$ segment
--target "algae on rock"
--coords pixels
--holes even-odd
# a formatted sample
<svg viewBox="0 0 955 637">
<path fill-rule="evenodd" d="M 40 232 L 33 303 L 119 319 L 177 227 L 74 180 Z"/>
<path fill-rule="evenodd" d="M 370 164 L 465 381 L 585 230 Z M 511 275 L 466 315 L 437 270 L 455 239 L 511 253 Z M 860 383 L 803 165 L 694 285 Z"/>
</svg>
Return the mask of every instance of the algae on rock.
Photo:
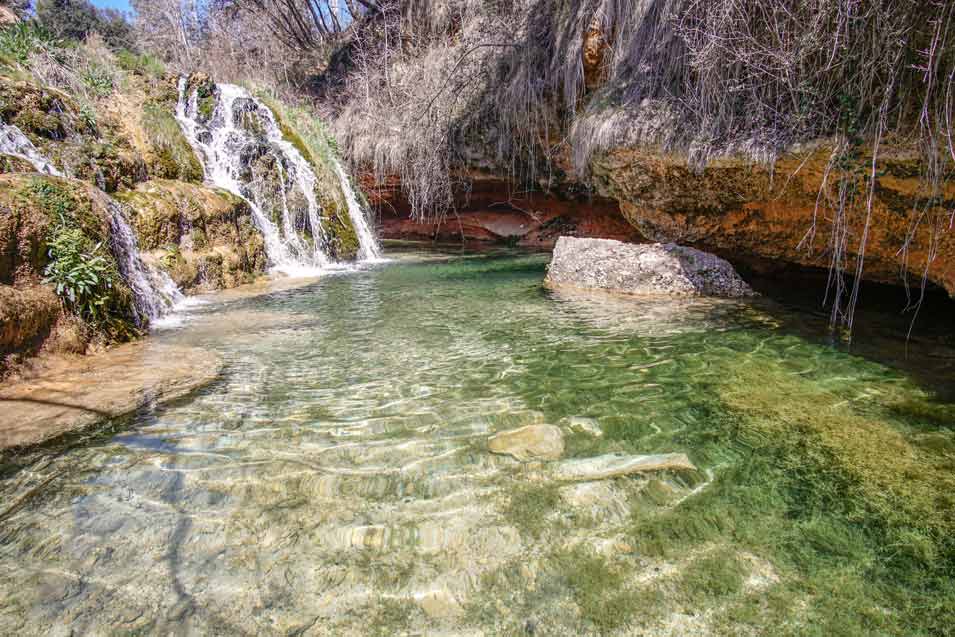
<svg viewBox="0 0 955 637">
<path fill-rule="evenodd" d="M 135 189 L 118 193 L 117 197 L 129 206 L 133 214 L 131 220 L 140 239 L 141 249 L 150 252 L 183 290 L 208 290 L 231 287 L 248 282 L 265 271 L 267 261 L 262 236 L 254 227 L 248 204 L 239 198 L 223 190 L 179 181 L 156 179 L 137 185 Z"/>
</svg>

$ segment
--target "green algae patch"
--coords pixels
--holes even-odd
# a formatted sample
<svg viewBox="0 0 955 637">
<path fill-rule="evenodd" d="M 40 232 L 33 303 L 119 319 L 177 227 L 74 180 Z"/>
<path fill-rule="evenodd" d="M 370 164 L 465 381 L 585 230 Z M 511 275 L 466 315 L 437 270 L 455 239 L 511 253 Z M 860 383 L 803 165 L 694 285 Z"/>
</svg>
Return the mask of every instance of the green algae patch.
<svg viewBox="0 0 955 637">
<path fill-rule="evenodd" d="M 543 532 L 553 526 L 553 521 L 548 517 L 559 508 L 561 501 L 558 484 L 552 483 L 519 485 L 510 490 L 509 499 L 502 512 L 507 521 L 525 533 L 534 538 L 540 538 Z"/>
<path fill-rule="evenodd" d="M 694 457 L 716 465 L 714 482 L 697 495 L 661 512 L 635 502 L 630 540 L 639 553 L 671 561 L 704 544 L 730 542 L 726 551 L 754 551 L 778 568 L 782 582 L 769 589 L 770 605 L 750 596 L 722 606 L 714 600 L 737 592 L 739 569 L 730 552 L 690 564 L 676 589 L 690 607 L 715 608 L 713 622 L 731 634 L 743 624 L 780 625 L 779 634 L 801 634 L 808 625 L 820 634 L 942 634 L 955 607 L 953 501 L 955 482 L 949 457 L 892 426 L 892 406 L 879 418 L 814 382 L 766 359 L 732 367 L 721 382 L 695 398 L 698 410 L 707 414 L 706 436 L 694 432 L 683 438 L 695 449 Z M 892 385 L 879 388 L 892 393 Z"/>
<path fill-rule="evenodd" d="M 633 620 L 635 609 L 645 609 L 649 600 L 651 605 L 659 601 L 653 591 L 647 592 L 628 590 L 626 573 L 621 567 L 612 565 L 607 558 L 592 553 L 581 547 L 576 547 L 553 558 L 556 566 L 579 608 L 581 618 L 601 634 L 607 634 Z"/>
</svg>

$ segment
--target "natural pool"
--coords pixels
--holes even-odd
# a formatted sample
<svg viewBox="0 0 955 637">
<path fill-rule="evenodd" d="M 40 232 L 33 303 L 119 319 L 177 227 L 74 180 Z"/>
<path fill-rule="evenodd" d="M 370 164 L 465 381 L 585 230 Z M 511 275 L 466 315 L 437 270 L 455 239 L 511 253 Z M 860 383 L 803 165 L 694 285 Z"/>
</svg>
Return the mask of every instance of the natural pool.
<svg viewBox="0 0 955 637">
<path fill-rule="evenodd" d="M 602 634 L 947 634 L 955 616 L 955 404 L 955 354 L 943 337 L 911 340 L 893 322 L 861 334 L 853 354 L 827 344 L 823 318 L 766 301 L 633 300 L 549 292 L 540 287 L 547 256 L 504 252 L 453 256 L 404 254 L 390 263 L 256 296 L 226 293 L 191 311 L 181 326 L 156 333 L 154 341 L 216 350 L 227 361 L 223 378 L 185 400 L 126 419 L 102 433 L 3 459 L 0 512 L 37 485 L 45 485 L 0 521 L 0 634 L 555 635 Z M 558 424 L 566 434 L 566 455 L 686 452 L 700 471 L 575 483 L 554 483 L 542 463 L 523 463 L 487 452 L 488 435 L 532 423 Z"/>
</svg>

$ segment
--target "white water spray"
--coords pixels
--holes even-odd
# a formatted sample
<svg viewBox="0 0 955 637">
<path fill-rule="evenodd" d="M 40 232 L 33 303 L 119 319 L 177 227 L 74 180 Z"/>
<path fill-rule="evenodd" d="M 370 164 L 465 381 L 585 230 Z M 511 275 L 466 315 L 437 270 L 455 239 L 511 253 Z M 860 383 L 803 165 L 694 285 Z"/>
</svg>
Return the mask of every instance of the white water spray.
<svg viewBox="0 0 955 637">
<path fill-rule="evenodd" d="M 293 275 L 313 274 L 333 265 L 325 250 L 326 240 L 321 207 L 315 194 L 316 176 L 309 163 L 292 143 L 285 139 L 272 111 L 240 86 L 217 84 L 215 109 L 207 122 L 200 118 L 197 90 L 187 94 L 187 81 L 182 77 L 179 82 L 179 98 L 177 117 L 189 142 L 203 161 L 207 181 L 244 199 L 251 206 L 254 221 L 264 238 L 267 253 L 274 270 Z M 359 257 L 362 261 L 379 259 L 380 249 L 341 165 L 333 162 L 346 199 L 349 215 L 359 241 Z M 266 154 L 274 161 L 281 183 L 278 202 L 263 201 L 257 181 L 250 167 L 251 162 Z M 289 206 L 289 196 L 293 192 L 305 200 L 304 217 Z M 249 120 L 263 132 L 265 140 L 243 127 Z"/>
<path fill-rule="evenodd" d="M 359 203 L 348 177 L 340 163 L 333 157 L 331 161 L 341 184 L 342 189 L 346 199 L 347 209 L 359 242 L 359 259 L 366 261 L 375 261 L 381 259 L 380 248 L 367 222 L 364 212 Z"/>
<path fill-rule="evenodd" d="M 152 322 L 169 313 L 178 304 L 184 300 L 183 295 L 167 273 L 160 269 L 151 267 L 142 260 L 134 232 L 127 222 L 122 206 L 110 199 L 109 201 L 111 250 L 116 260 L 122 275 L 132 290 L 137 324 L 142 325 Z"/>
<path fill-rule="evenodd" d="M 5 154 L 25 160 L 32 164 L 38 172 L 53 176 L 60 177 L 64 175 L 48 160 L 42 154 L 17 126 L 5 124 L 0 120 L 0 153 Z"/>
</svg>

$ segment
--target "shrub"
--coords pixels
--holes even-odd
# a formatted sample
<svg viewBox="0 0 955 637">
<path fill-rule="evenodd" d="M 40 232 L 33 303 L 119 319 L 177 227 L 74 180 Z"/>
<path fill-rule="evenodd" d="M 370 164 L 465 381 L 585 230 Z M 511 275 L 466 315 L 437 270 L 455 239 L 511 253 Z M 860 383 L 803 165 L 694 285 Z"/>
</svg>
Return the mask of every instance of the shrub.
<svg viewBox="0 0 955 637">
<path fill-rule="evenodd" d="M 48 51 L 57 47 L 58 43 L 56 39 L 51 33 L 36 22 L 29 21 L 15 24 L 0 30 L 0 57 L 8 58 L 19 63 L 26 63 L 30 56 L 39 51 Z"/>
<path fill-rule="evenodd" d="M 118 66 L 125 71 L 139 75 L 160 78 L 165 75 L 166 70 L 164 65 L 161 60 L 148 53 L 138 54 L 128 49 L 121 49 L 115 55 Z"/>
<path fill-rule="evenodd" d="M 113 93 L 114 87 L 114 81 L 112 76 L 108 69 L 95 63 L 89 63 L 81 74 L 81 78 L 84 84 L 94 97 L 99 98 L 107 97 Z"/>
<path fill-rule="evenodd" d="M 57 294 L 62 297 L 76 314 L 93 323 L 101 323 L 106 319 L 111 295 L 112 279 L 115 273 L 109 261 L 101 254 L 102 242 L 92 245 L 80 228 L 68 225 L 65 221 L 61 221 L 54 228 L 48 240 L 48 253 L 50 261 L 44 272 L 44 282 L 55 286 Z"/>
</svg>

